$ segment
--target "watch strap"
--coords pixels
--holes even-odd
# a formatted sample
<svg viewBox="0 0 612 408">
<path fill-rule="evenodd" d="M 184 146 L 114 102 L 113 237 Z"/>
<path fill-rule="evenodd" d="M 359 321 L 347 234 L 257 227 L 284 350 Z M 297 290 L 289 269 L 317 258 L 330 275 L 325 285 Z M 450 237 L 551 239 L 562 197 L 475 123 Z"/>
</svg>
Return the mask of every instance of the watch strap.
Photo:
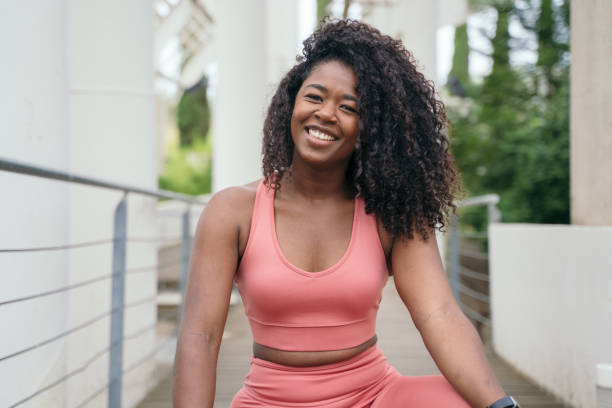
<svg viewBox="0 0 612 408">
<path fill-rule="evenodd" d="M 510 396 L 506 396 L 496 401 L 492 404 L 486 407 L 487 408 L 520 408 L 520 407 L 513 397 Z"/>
</svg>

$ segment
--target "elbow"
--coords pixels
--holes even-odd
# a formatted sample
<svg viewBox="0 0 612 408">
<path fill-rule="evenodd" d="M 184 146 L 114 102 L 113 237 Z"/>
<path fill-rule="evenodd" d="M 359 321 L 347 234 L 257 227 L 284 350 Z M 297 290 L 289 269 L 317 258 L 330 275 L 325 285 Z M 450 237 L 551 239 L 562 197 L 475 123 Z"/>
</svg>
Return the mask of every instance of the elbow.
<svg viewBox="0 0 612 408">
<path fill-rule="evenodd" d="M 430 330 L 438 330 L 442 326 L 447 326 L 453 324 L 461 324 L 466 322 L 470 324 L 469 322 L 461 310 L 455 302 L 447 302 L 415 319 L 414 320 L 415 325 L 418 330 L 422 334 Z"/>
<path fill-rule="evenodd" d="M 211 352 L 215 354 L 219 351 L 222 338 L 222 331 L 210 330 L 212 331 L 193 331 L 185 327 L 181 327 L 177 341 L 177 354 L 180 352 L 194 353 Z"/>
</svg>

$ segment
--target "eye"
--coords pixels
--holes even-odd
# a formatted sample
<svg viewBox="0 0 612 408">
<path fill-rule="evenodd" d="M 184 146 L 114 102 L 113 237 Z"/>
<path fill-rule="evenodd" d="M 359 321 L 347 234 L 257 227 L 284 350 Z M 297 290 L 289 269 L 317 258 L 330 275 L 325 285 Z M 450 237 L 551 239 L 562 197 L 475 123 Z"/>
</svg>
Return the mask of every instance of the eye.
<svg viewBox="0 0 612 408">
<path fill-rule="evenodd" d="M 315 94 L 307 94 L 306 93 L 305 98 L 310 100 L 319 102 L 323 100 L 322 99 L 319 95 Z"/>
<path fill-rule="evenodd" d="M 345 110 L 353 113 L 357 114 L 359 113 L 357 109 L 351 106 L 347 105 L 341 105 L 340 107 Z"/>
</svg>

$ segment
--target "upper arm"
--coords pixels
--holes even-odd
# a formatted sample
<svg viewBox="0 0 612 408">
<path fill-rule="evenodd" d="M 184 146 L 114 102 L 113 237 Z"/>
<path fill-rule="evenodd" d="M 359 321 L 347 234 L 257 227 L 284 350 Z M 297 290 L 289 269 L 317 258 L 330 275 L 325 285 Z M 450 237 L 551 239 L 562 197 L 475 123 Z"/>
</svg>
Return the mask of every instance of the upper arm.
<svg viewBox="0 0 612 408">
<path fill-rule="evenodd" d="M 238 262 L 238 243 L 240 231 L 239 202 L 244 199 L 238 188 L 231 188 L 215 194 L 208 203 L 199 219 L 193 244 L 190 262 L 189 275 L 184 304 L 181 332 L 202 335 L 207 339 L 216 343 L 220 343 L 226 319 L 234 276 Z"/>
<path fill-rule="evenodd" d="M 446 276 L 441 260 L 434 231 L 430 231 L 429 239 L 424 240 L 421 235 L 415 232 L 413 239 L 403 238 L 396 239 L 392 246 L 391 262 L 395 285 L 399 294 L 409 311 L 417 328 L 421 330 L 430 322 L 446 315 L 450 312 L 456 312 L 458 308 Z"/>
</svg>

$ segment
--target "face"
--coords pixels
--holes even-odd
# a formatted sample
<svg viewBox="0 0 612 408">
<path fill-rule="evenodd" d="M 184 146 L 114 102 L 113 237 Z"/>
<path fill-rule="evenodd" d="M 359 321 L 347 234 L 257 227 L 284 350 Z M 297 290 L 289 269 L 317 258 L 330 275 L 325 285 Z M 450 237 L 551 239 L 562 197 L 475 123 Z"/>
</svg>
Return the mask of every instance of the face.
<svg viewBox="0 0 612 408">
<path fill-rule="evenodd" d="M 355 90 L 357 80 L 352 68 L 338 61 L 328 61 L 315 66 L 303 83 L 297 94 L 291 119 L 291 131 L 294 144 L 294 162 L 301 159 L 312 165 L 323 165 L 328 166 L 347 165 L 355 148 L 355 144 L 359 135 L 359 114 L 358 97 Z"/>
</svg>

